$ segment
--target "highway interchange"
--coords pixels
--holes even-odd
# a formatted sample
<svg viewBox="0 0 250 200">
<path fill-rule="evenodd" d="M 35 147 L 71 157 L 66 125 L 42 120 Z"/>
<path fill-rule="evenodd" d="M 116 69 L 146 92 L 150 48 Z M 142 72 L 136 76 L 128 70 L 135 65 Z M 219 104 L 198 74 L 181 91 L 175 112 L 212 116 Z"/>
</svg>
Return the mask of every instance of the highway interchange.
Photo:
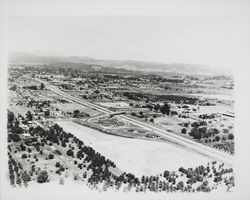
<svg viewBox="0 0 250 200">
<path fill-rule="evenodd" d="M 211 159 L 219 161 L 224 163 L 230 166 L 232 166 L 233 160 L 233 156 L 204 145 L 186 138 L 179 136 L 148 123 L 137 120 L 124 115 L 120 115 L 115 117 L 126 121 L 137 126 L 147 129 L 149 129 L 154 133 L 158 135 L 163 139 L 174 144 L 179 146 L 180 148 L 184 148 L 186 149 L 202 155 Z M 77 98 L 66 93 L 62 91 L 58 88 L 45 81 L 36 78 L 35 80 L 38 81 L 46 86 L 46 88 L 59 95 L 69 100 L 74 102 L 102 112 L 105 114 L 113 114 L 116 113 L 106 108 L 101 105 L 94 104 L 82 99 Z"/>
</svg>

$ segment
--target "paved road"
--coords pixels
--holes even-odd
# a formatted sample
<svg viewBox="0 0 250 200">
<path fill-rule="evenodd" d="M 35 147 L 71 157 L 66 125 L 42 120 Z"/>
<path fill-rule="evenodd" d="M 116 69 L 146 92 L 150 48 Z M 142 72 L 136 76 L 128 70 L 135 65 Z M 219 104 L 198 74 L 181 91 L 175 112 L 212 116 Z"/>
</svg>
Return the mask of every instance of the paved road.
<svg viewBox="0 0 250 200">
<path fill-rule="evenodd" d="M 223 162 L 228 165 L 232 166 L 233 164 L 233 156 L 210 147 L 204 145 L 183 137 L 179 136 L 167 131 L 163 130 L 158 127 L 154 125 L 131 118 L 127 116 L 121 115 L 117 116 L 117 117 L 140 127 L 152 130 L 155 134 L 159 135 L 162 138 L 168 141 L 188 150 L 191 150 L 202 155 L 211 159 L 217 160 Z M 106 114 L 111 114 L 116 112 L 111 111 L 108 109 L 101 106 L 72 96 L 62 91 L 56 87 L 46 82 L 39 79 L 35 79 L 38 81 L 45 84 L 47 89 L 49 89 L 57 94 L 62 96 L 67 99 L 77 103 L 91 108 L 102 112 Z"/>
</svg>

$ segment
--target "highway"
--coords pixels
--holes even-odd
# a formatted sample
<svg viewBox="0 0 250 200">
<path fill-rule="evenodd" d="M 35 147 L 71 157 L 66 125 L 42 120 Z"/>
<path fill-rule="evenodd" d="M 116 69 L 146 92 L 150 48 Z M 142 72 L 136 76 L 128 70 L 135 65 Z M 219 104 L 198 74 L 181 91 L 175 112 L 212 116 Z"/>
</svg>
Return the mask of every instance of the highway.
<svg viewBox="0 0 250 200">
<path fill-rule="evenodd" d="M 231 166 L 233 165 L 233 156 L 223 152 L 191 140 L 174 134 L 170 132 L 163 130 L 160 128 L 146 122 L 144 122 L 122 115 L 120 115 L 116 117 L 123 120 L 124 120 L 130 123 L 146 129 L 150 129 L 153 132 L 169 142 L 173 143 L 180 146 L 180 148 L 184 148 L 192 151 L 207 157 L 211 159 L 219 161 Z M 69 100 L 88 107 L 102 112 L 106 114 L 109 114 L 116 113 L 104 107 L 75 97 L 68 94 L 62 91 L 58 88 L 54 86 L 49 83 L 39 79 L 34 79 L 37 81 L 44 84 L 46 88 L 59 95 Z"/>
</svg>

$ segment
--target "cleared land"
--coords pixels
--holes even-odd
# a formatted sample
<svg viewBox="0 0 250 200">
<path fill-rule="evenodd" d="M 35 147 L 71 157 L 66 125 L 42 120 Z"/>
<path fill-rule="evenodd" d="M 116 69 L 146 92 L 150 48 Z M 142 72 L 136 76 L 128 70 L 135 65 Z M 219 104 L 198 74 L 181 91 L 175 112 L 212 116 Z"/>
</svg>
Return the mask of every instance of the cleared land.
<svg viewBox="0 0 250 200">
<path fill-rule="evenodd" d="M 103 154 L 106 157 L 110 159 L 115 162 L 120 169 L 125 171 L 133 173 L 138 176 L 148 174 L 148 175 L 152 174 L 153 175 L 162 173 L 165 170 L 178 170 L 180 166 L 187 167 L 194 167 L 202 164 L 206 164 L 210 159 L 197 153 L 184 149 L 179 146 L 172 143 L 159 142 L 144 140 L 136 139 L 132 139 L 107 135 L 92 129 L 68 121 L 66 122 L 57 122 L 65 131 L 70 132 L 80 139 L 86 144 L 92 147 Z"/>
<path fill-rule="evenodd" d="M 103 106 L 117 108 L 128 108 L 129 106 L 129 104 L 125 102 L 107 102 L 103 103 L 97 103 Z"/>
<path fill-rule="evenodd" d="M 91 116 L 95 116 L 99 114 L 101 113 L 97 111 L 96 111 L 85 106 L 74 103 L 66 103 L 64 104 L 56 103 L 51 105 L 65 112 L 74 112 L 74 110 L 80 110 L 78 111 L 83 112 L 89 114 Z"/>
</svg>

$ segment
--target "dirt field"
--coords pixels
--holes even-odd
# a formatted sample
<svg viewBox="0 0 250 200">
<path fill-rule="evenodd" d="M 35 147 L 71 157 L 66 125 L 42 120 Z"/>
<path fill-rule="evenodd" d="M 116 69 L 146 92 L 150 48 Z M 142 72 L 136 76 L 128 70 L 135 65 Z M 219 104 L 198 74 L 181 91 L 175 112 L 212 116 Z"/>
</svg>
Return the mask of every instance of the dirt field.
<svg viewBox="0 0 250 200">
<path fill-rule="evenodd" d="M 51 105 L 65 112 L 74 112 L 74 110 L 79 110 L 80 112 L 84 112 L 90 115 L 91 116 L 95 116 L 99 114 L 100 112 L 97 111 L 90 108 L 86 107 L 85 106 L 74 103 L 60 104 L 62 103 L 55 103 L 57 104 L 53 104 Z"/>
<path fill-rule="evenodd" d="M 125 102 L 106 102 L 104 103 L 99 103 L 99 104 L 107 107 L 120 108 L 128 108 L 129 106 L 129 104 Z"/>
<path fill-rule="evenodd" d="M 187 167 L 192 167 L 197 166 L 201 164 L 206 164 L 210 159 L 201 155 L 187 150 L 175 145 L 171 143 L 167 143 L 144 140 L 136 139 L 132 139 L 115 136 L 107 135 L 92 129 L 76 124 L 72 122 L 58 122 L 59 125 L 62 126 L 65 131 L 70 132 L 80 139 L 86 144 L 92 147 L 105 156 L 115 162 L 120 169 L 134 174 L 140 176 L 144 174 L 150 175 L 151 174 L 153 175 L 161 173 L 165 170 L 178 170 L 178 168 L 182 166 Z"/>
</svg>

